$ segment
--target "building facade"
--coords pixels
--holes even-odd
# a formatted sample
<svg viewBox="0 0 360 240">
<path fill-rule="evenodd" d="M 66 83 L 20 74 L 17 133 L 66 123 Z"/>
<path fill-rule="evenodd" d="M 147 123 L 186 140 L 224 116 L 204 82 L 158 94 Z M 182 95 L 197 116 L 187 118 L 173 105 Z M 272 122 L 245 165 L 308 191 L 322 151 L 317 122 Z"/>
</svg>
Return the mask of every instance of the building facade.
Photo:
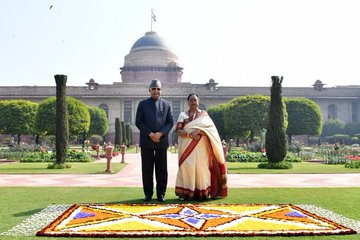
<svg viewBox="0 0 360 240">
<path fill-rule="evenodd" d="M 227 102 L 232 99 L 239 96 L 258 94 L 270 96 L 270 86 L 264 87 L 223 87 L 212 79 L 202 84 L 193 84 L 189 82 L 182 82 L 183 69 L 180 65 L 177 55 L 173 52 L 165 40 L 155 32 L 148 32 L 134 43 L 128 55 L 125 56 L 124 64 L 120 69 L 121 81 L 110 84 L 102 84 L 92 79 L 83 86 L 67 86 L 67 95 L 83 101 L 86 105 L 100 107 L 106 111 L 109 122 L 109 139 L 112 140 L 115 130 L 115 118 L 119 118 L 126 123 L 130 124 L 135 132 L 135 142 L 138 138 L 138 130 L 135 126 L 135 116 L 138 103 L 143 99 L 149 97 L 148 86 L 151 79 L 159 79 L 162 83 L 162 97 L 170 101 L 172 105 L 175 122 L 181 111 L 187 110 L 188 106 L 186 98 L 190 92 L 200 95 L 201 108 L 205 109 L 211 106 Z M 352 86 L 341 86 L 328 88 L 318 79 L 311 87 L 283 87 L 282 92 L 283 97 L 306 97 L 316 102 L 320 107 L 324 121 L 337 118 L 347 123 L 360 121 L 360 85 Z M 52 86 L 12 86 L 10 87 L 0 87 L 0 100 L 23 99 L 40 102 L 49 97 L 56 95 L 56 88 Z"/>
</svg>

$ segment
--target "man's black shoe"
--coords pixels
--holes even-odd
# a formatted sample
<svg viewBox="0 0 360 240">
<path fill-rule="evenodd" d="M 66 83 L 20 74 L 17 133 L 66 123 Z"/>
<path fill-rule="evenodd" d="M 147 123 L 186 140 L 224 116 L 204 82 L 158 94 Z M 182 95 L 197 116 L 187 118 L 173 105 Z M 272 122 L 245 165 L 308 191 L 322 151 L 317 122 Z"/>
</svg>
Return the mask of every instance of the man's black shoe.
<svg viewBox="0 0 360 240">
<path fill-rule="evenodd" d="M 165 198 L 162 194 L 161 196 L 158 196 L 157 200 L 160 202 L 165 202 Z"/>
<path fill-rule="evenodd" d="M 145 196 L 144 201 L 149 202 L 153 199 L 152 198 L 151 196 Z"/>
</svg>

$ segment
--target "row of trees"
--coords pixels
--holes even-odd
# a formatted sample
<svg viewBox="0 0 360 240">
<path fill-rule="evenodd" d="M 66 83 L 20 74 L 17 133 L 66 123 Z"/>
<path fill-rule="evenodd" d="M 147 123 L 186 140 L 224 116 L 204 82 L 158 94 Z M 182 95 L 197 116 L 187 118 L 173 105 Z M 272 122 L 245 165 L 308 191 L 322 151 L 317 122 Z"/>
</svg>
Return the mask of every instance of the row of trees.
<svg viewBox="0 0 360 240">
<path fill-rule="evenodd" d="M 115 118 L 115 144 L 116 146 L 120 146 L 123 144 L 127 145 L 128 146 L 133 142 L 133 138 L 131 126 L 128 124 L 126 124 L 122 121 L 120 121 L 120 118 Z"/>
<path fill-rule="evenodd" d="M 261 129 L 266 129 L 269 121 L 270 97 L 261 95 L 249 95 L 235 98 L 227 103 L 207 108 L 209 114 L 215 123 L 220 135 L 223 139 L 232 138 L 246 138 L 250 143 L 253 142 L 255 136 L 260 136 Z M 318 136 L 322 131 L 322 116 L 320 108 L 314 101 L 306 98 L 285 98 L 282 102 L 282 106 L 284 110 L 284 125 L 289 142 L 291 143 L 291 137 L 294 135 L 303 135 Z"/>
<path fill-rule="evenodd" d="M 345 134 L 353 137 L 360 134 L 360 122 L 354 122 L 346 123 L 339 119 L 331 119 L 324 122 L 323 127 L 322 134 L 321 134 L 323 137 L 332 136 L 339 134 Z"/>
<path fill-rule="evenodd" d="M 18 144 L 21 141 L 20 136 L 24 134 L 28 135 L 34 135 L 35 131 L 34 129 L 36 114 L 37 114 L 38 104 L 29 101 L 21 100 L 12 100 L 10 101 L 0 101 L 0 133 L 5 134 L 14 134 L 18 136 Z"/>
<path fill-rule="evenodd" d="M 56 129 L 56 97 L 50 97 L 40 103 L 36 103 L 25 100 L 12 100 L 0 101 L 0 134 L 13 134 L 18 136 L 18 144 L 21 140 L 21 135 L 33 135 L 37 136 L 36 141 L 37 145 L 39 142 L 39 136 L 44 135 L 55 135 Z M 91 107 L 76 99 L 71 97 L 66 97 L 69 127 L 69 135 L 81 137 L 83 139 L 94 134 L 102 136 L 108 132 L 108 121 L 104 110 L 96 107 Z"/>
</svg>

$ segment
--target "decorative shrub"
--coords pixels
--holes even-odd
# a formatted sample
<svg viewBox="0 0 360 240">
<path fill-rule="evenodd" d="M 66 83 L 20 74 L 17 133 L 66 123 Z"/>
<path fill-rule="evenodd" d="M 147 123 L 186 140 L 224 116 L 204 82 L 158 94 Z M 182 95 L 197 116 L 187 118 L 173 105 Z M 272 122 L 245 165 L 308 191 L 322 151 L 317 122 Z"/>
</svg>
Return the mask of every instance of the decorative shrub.
<svg viewBox="0 0 360 240">
<path fill-rule="evenodd" d="M 360 142 L 359 141 L 360 138 L 358 137 L 351 137 L 351 142 L 354 143 Z"/>
<path fill-rule="evenodd" d="M 55 163 L 50 164 L 46 167 L 49 169 L 58 169 L 71 168 L 71 165 L 69 164 L 63 163 L 65 164 L 59 164 L 55 162 Z"/>
<path fill-rule="evenodd" d="M 1 150 L 3 151 L 0 151 L 0 159 L 6 159 L 11 160 L 18 161 L 26 154 L 25 152 L 15 151 L 5 150 L 6 151 Z"/>
<path fill-rule="evenodd" d="M 360 168 L 360 155 L 354 156 L 356 155 L 350 155 L 346 156 L 347 157 L 345 158 L 349 160 L 345 163 L 345 167 L 348 168 Z"/>
<path fill-rule="evenodd" d="M 46 153 L 38 152 L 30 152 L 26 154 L 25 155 L 25 156 L 20 159 L 20 162 L 52 162 L 56 161 L 56 153 L 54 152 L 44 152 Z M 68 149 L 67 154 L 66 162 L 90 162 L 94 161 L 94 158 L 93 158 L 87 153 L 80 151 L 73 151 L 69 150 Z"/>
<path fill-rule="evenodd" d="M 233 150 L 235 151 L 230 151 L 227 156 L 226 161 L 231 162 L 267 162 L 268 160 L 264 153 L 260 152 L 252 152 L 245 150 Z M 290 152 L 288 152 L 288 153 L 284 160 L 288 162 L 301 162 L 302 160 L 301 158 Z"/>
<path fill-rule="evenodd" d="M 282 161 L 280 162 L 272 163 L 268 162 L 260 163 L 258 166 L 258 168 L 269 169 L 291 169 L 293 167 L 292 163 L 284 161 Z"/>
<path fill-rule="evenodd" d="M 67 155 L 66 162 L 90 162 L 94 161 L 94 158 L 91 157 L 90 154 L 86 153 L 82 151 L 72 151 L 68 150 Z"/>
<path fill-rule="evenodd" d="M 97 135 L 92 135 L 90 138 L 91 144 L 100 144 L 102 142 L 103 138 L 101 136 Z"/>
<path fill-rule="evenodd" d="M 28 163 L 39 162 L 52 162 L 56 160 L 55 154 L 51 152 L 44 152 L 46 153 L 38 152 L 29 152 L 24 155 L 24 156 L 20 158 L 20 162 Z"/>
<path fill-rule="evenodd" d="M 346 163 L 345 164 L 345 168 L 360 168 L 360 161 L 350 161 Z"/>
<path fill-rule="evenodd" d="M 349 135 L 341 134 L 336 134 L 335 133 L 334 138 L 337 143 L 344 144 L 350 144 L 350 137 Z"/>
<path fill-rule="evenodd" d="M 288 152 L 284 160 L 284 161 L 289 162 L 302 162 L 302 159 L 295 154 L 290 152 Z"/>
<path fill-rule="evenodd" d="M 230 151 L 227 156 L 226 161 L 231 162 L 262 162 L 267 161 L 267 158 L 263 156 L 264 155 L 260 152 L 249 152 L 245 150 L 241 150 L 243 151 Z"/>
<path fill-rule="evenodd" d="M 324 122 L 322 130 L 322 136 L 332 136 L 336 134 L 344 134 L 345 132 L 345 122 L 339 119 L 331 119 Z"/>
</svg>

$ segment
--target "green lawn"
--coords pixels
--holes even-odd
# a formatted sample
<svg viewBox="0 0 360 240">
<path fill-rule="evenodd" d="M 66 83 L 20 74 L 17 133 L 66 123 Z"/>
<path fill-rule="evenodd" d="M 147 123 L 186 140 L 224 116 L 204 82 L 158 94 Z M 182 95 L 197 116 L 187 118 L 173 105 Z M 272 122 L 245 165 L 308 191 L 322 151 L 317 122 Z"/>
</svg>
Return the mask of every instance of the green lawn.
<svg viewBox="0 0 360 240">
<path fill-rule="evenodd" d="M 71 168 L 61 169 L 47 169 L 48 163 L 20 163 L 0 164 L 0 173 L 5 174 L 101 174 L 105 172 L 106 168 L 106 163 L 98 163 L 95 162 L 91 163 L 69 163 L 71 166 Z M 112 162 L 111 164 L 111 168 L 115 174 L 116 173 L 119 172 L 122 168 L 126 166 L 126 163 Z"/>
<path fill-rule="evenodd" d="M 34 188 L 28 187 L 1 187 L 0 192 L 0 232 L 3 232 L 18 224 L 25 219 L 51 204 L 97 203 L 142 203 L 143 193 L 141 188 L 112 188 L 70 187 L 72 188 L 60 187 L 49 188 L 41 187 Z M 274 203 L 312 204 L 356 220 L 360 220 L 360 208 L 358 207 L 360 200 L 360 188 L 248 188 L 244 189 L 238 188 L 229 190 L 229 195 L 226 199 L 206 201 L 206 203 Z M 343 236 L 287 237 L 280 239 L 295 239 L 299 240 L 312 239 L 326 240 L 341 239 L 358 239 L 360 234 Z M 168 190 L 166 203 L 178 203 L 173 188 Z M 33 240 L 46 239 L 53 240 L 56 238 L 44 237 L 11 237 L 11 239 L 18 240 Z M 272 237 L 249 237 L 248 239 L 254 240 L 265 239 L 275 239 Z M 8 236 L 0 236 L 0 240 L 9 240 Z M 97 239 L 95 238 L 69 238 L 74 240 L 77 239 Z M 224 239 L 221 237 L 213 237 L 210 239 Z M 182 239 L 200 239 L 191 237 Z M 178 238 L 165 238 L 168 239 L 180 239 Z M 145 238 L 148 239 L 157 239 L 155 238 Z"/>
<path fill-rule="evenodd" d="M 280 173 L 284 174 L 297 173 L 337 173 L 360 173 L 360 168 L 345 168 L 344 165 L 337 164 L 337 165 L 324 164 L 314 163 L 307 163 L 303 162 L 299 163 L 293 163 L 293 169 L 261 169 L 257 168 L 259 163 L 251 163 L 247 162 L 243 163 L 237 162 L 227 162 L 227 168 L 230 174 L 237 174 L 241 173 L 243 174 L 247 173 L 258 174 Z"/>
</svg>

